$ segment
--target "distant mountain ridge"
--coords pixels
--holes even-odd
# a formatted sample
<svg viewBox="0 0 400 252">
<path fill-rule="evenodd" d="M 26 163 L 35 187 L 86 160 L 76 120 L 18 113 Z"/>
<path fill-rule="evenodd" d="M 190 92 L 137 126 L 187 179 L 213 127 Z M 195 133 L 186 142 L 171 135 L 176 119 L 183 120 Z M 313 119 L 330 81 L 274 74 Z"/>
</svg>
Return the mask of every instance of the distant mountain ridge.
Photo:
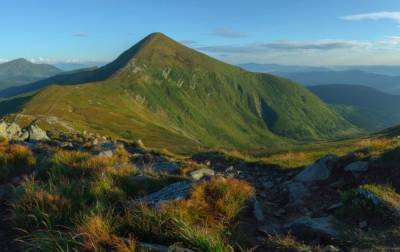
<svg viewBox="0 0 400 252">
<path fill-rule="evenodd" d="M 359 85 L 371 87 L 386 92 L 390 94 L 400 94 L 400 76 L 388 76 L 370 73 L 358 70 L 348 70 L 344 71 L 327 71 L 305 72 L 279 73 L 278 75 L 285 77 L 302 84 L 306 86 L 324 85 L 328 85 L 333 83 L 342 84 L 355 85 Z"/>
<path fill-rule="evenodd" d="M 21 58 L 0 64 L 0 90 L 7 88 L 26 84 L 58 74 L 63 71 L 51 65 L 47 64 L 37 64 L 33 63 Z"/>
<path fill-rule="evenodd" d="M 249 71 L 258 72 L 270 73 L 285 72 L 303 72 L 326 71 L 342 71 L 357 70 L 370 73 L 383 75 L 390 76 L 400 76 L 400 65 L 342 65 L 320 66 L 298 65 L 267 64 L 253 63 L 242 63 L 237 65 Z"/>
<path fill-rule="evenodd" d="M 400 95 L 391 95 L 370 87 L 358 85 L 331 84 L 308 87 L 310 90 L 324 101 L 335 106 L 338 112 L 340 113 L 348 120 L 359 127 L 372 131 L 376 131 L 399 124 L 400 124 Z"/>
<path fill-rule="evenodd" d="M 132 140 L 141 139 L 147 146 L 183 151 L 191 149 L 220 147 L 229 148 L 252 149 L 275 146 L 296 141 L 333 138 L 360 132 L 356 128 L 305 88 L 291 81 L 267 74 L 252 73 L 222 62 L 182 45 L 160 33 L 153 33 L 129 49 L 108 65 L 97 69 L 60 75 L 25 86 L 23 92 L 42 90 L 20 106 L 24 114 L 34 117 L 39 114 L 43 118 L 57 118 L 81 130 L 85 129 L 107 135 L 112 135 Z M 21 89 L 10 89 L 0 94 L 14 95 L 21 93 Z M 55 128 L 54 124 L 47 126 Z"/>
<path fill-rule="evenodd" d="M 272 73 L 279 76 L 285 77 L 304 85 L 307 86 L 323 85 L 335 83 L 339 84 L 358 85 L 368 86 L 392 94 L 400 94 L 400 66 L 367 66 L 325 66 L 327 67 L 309 66 L 283 65 L 275 64 L 263 64 L 248 63 L 238 65 L 247 70 L 257 72 Z"/>
</svg>

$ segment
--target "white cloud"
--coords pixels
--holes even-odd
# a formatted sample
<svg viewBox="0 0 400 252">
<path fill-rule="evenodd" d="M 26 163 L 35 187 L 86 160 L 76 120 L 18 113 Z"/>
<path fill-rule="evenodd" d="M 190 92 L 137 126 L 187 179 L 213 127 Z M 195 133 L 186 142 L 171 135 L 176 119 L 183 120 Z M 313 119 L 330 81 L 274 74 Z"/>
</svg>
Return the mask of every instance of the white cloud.
<svg viewBox="0 0 400 252">
<path fill-rule="evenodd" d="M 337 40 L 322 40 L 318 41 L 278 41 L 266 43 L 258 43 L 242 45 L 228 45 L 212 46 L 198 47 L 199 50 L 217 53 L 253 53 L 269 51 L 310 51 L 317 50 L 324 51 L 329 50 L 366 48 L 370 46 L 370 43 L 366 42 L 357 41 Z"/>
<path fill-rule="evenodd" d="M 197 46 L 197 49 L 220 59 L 234 64 L 247 62 L 264 63 L 273 63 L 303 65 L 319 65 L 352 64 L 400 64 L 400 36 L 386 36 L 380 40 L 370 41 L 344 40 L 334 40 L 330 39 L 310 41 L 275 41 L 262 43 L 244 44 L 231 44 L 211 46 Z"/>
<path fill-rule="evenodd" d="M 368 20 L 391 20 L 400 23 L 400 12 L 396 12 L 382 11 L 383 12 L 378 12 L 366 13 L 351 15 L 339 17 L 340 19 L 345 20 L 353 21 Z"/>
<path fill-rule="evenodd" d="M 379 44 L 383 46 L 399 46 L 400 44 L 400 36 L 386 36 L 383 40 L 379 41 L 378 40 L 378 45 Z"/>
</svg>

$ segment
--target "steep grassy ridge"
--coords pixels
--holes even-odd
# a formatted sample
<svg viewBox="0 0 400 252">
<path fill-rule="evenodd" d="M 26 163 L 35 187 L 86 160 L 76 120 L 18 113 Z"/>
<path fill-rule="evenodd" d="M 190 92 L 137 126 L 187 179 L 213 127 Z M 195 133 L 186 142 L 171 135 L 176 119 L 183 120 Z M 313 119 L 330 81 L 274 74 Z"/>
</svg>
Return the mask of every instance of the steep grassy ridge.
<svg viewBox="0 0 400 252">
<path fill-rule="evenodd" d="M 127 51 L 109 65 L 86 73 L 88 77 L 82 78 L 97 82 L 68 86 L 51 86 L 41 91 L 23 106 L 23 113 L 38 116 L 55 116 L 68 122 L 76 128 L 92 130 L 129 139 L 142 139 L 146 145 L 153 147 L 164 147 L 175 150 L 194 149 L 201 147 L 218 147 L 248 149 L 268 147 L 296 140 L 306 140 L 331 138 L 356 132 L 356 129 L 317 97 L 301 86 L 288 80 L 265 74 L 250 73 L 241 69 L 221 62 L 183 46 L 162 34 L 157 33 L 149 36 Z M 75 75 L 69 83 L 74 83 L 79 76 Z"/>
</svg>

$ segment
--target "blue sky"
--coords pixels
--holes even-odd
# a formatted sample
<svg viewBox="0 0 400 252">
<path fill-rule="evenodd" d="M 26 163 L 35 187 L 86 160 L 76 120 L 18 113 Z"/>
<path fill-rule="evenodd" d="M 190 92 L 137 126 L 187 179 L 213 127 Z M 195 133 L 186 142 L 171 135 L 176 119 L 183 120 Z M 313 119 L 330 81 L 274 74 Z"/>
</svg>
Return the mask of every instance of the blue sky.
<svg viewBox="0 0 400 252">
<path fill-rule="evenodd" d="M 400 64 L 400 1 L 396 0 L 255 0 L 149 0 L 145 1 L 113 0 L 2 0 L 0 4 L 0 62 L 22 57 L 38 62 L 103 62 L 110 61 L 149 33 L 159 31 L 187 45 L 230 63 L 240 63 L 247 62 L 316 65 L 357 64 Z"/>
</svg>

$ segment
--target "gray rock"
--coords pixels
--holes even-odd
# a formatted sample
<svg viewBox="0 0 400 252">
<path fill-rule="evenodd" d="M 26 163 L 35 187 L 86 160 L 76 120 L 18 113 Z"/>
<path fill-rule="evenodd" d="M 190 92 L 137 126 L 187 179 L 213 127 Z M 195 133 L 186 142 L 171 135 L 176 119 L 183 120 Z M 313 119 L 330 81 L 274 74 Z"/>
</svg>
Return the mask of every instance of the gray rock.
<svg viewBox="0 0 400 252">
<path fill-rule="evenodd" d="M 258 231 L 262 232 L 263 234 L 270 235 L 274 235 L 281 234 L 282 232 L 282 227 L 280 225 L 273 223 L 268 223 L 258 228 Z"/>
<path fill-rule="evenodd" d="M 69 142 L 60 142 L 59 145 L 61 148 L 73 149 L 74 147 L 73 143 Z"/>
<path fill-rule="evenodd" d="M 361 221 L 359 224 L 359 228 L 362 229 L 367 229 L 368 228 L 368 224 L 367 221 Z"/>
<path fill-rule="evenodd" d="M 190 177 L 194 180 L 199 180 L 206 176 L 210 177 L 215 175 L 215 171 L 207 168 L 203 168 L 192 172 L 190 172 Z"/>
<path fill-rule="evenodd" d="M 323 180 L 328 179 L 331 174 L 332 163 L 333 163 L 338 160 L 338 157 L 334 155 L 327 155 L 311 165 L 306 168 L 295 177 L 296 182 L 297 181 L 304 182 L 311 182 Z"/>
<path fill-rule="evenodd" d="M 303 199 L 310 196 L 312 194 L 311 193 L 307 187 L 302 183 L 298 182 L 293 182 L 289 184 L 288 183 L 287 188 L 288 188 L 290 204 L 295 206 L 303 203 Z"/>
<path fill-rule="evenodd" d="M 263 183 L 262 182 L 262 186 L 266 189 L 269 190 L 270 189 L 274 186 L 274 182 L 272 181 L 268 181 Z"/>
<path fill-rule="evenodd" d="M 185 181 L 181 182 L 177 182 L 170 185 L 164 188 L 159 191 L 146 196 L 140 199 L 137 200 L 140 202 L 145 203 L 151 205 L 157 206 L 163 203 L 173 201 L 184 199 L 188 196 L 192 188 L 192 183 Z"/>
<path fill-rule="evenodd" d="M 36 125 L 33 124 L 28 127 L 27 131 L 29 135 L 29 141 L 49 141 L 50 139 L 47 134 L 44 130 L 40 128 Z"/>
<path fill-rule="evenodd" d="M 158 244 L 146 243 L 140 242 L 139 245 L 140 248 L 146 251 L 163 252 L 193 252 L 192 250 L 185 248 L 178 247 L 173 245 L 168 247 L 163 245 Z"/>
<path fill-rule="evenodd" d="M 177 171 L 181 168 L 181 165 L 179 163 L 175 162 L 157 162 L 152 165 L 154 171 L 161 173 L 173 173 Z"/>
<path fill-rule="evenodd" d="M 352 172 L 363 172 L 368 171 L 369 165 L 370 164 L 366 161 L 358 161 L 351 163 L 344 168 L 345 171 Z"/>
<path fill-rule="evenodd" d="M 257 221 L 261 222 L 264 221 L 265 218 L 264 215 L 262 208 L 258 200 L 254 196 L 253 201 L 253 214 Z"/>
<path fill-rule="evenodd" d="M 344 205 L 340 202 L 338 203 L 332 204 L 331 206 L 327 208 L 327 211 L 330 211 L 335 210 L 343 206 Z"/>
<path fill-rule="evenodd" d="M 339 234 L 335 226 L 335 219 L 330 216 L 326 217 L 315 218 L 307 217 L 302 217 L 295 220 L 285 225 L 285 227 L 288 231 L 297 236 L 307 239 L 313 239 L 317 237 L 328 239 L 333 239 L 337 238 Z"/>
<path fill-rule="evenodd" d="M 99 152 L 98 156 L 102 157 L 106 157 L 110 158 L 114 155 L 114 151 L 112 150 L 107 150 Z"/>
<path fill-rule="evenodd" d="M 283 208 L 281 208 L 279 209 L 272 214 L 277 217 L 281 217 L 286 214 L 286 210 Z"/>
<path fill-rule="evenodd" d="M 332 245 L 328 245 L 326 246 L 322 249 L 322 252 L 338 252 L 341 250 Z"/>
</svg>

